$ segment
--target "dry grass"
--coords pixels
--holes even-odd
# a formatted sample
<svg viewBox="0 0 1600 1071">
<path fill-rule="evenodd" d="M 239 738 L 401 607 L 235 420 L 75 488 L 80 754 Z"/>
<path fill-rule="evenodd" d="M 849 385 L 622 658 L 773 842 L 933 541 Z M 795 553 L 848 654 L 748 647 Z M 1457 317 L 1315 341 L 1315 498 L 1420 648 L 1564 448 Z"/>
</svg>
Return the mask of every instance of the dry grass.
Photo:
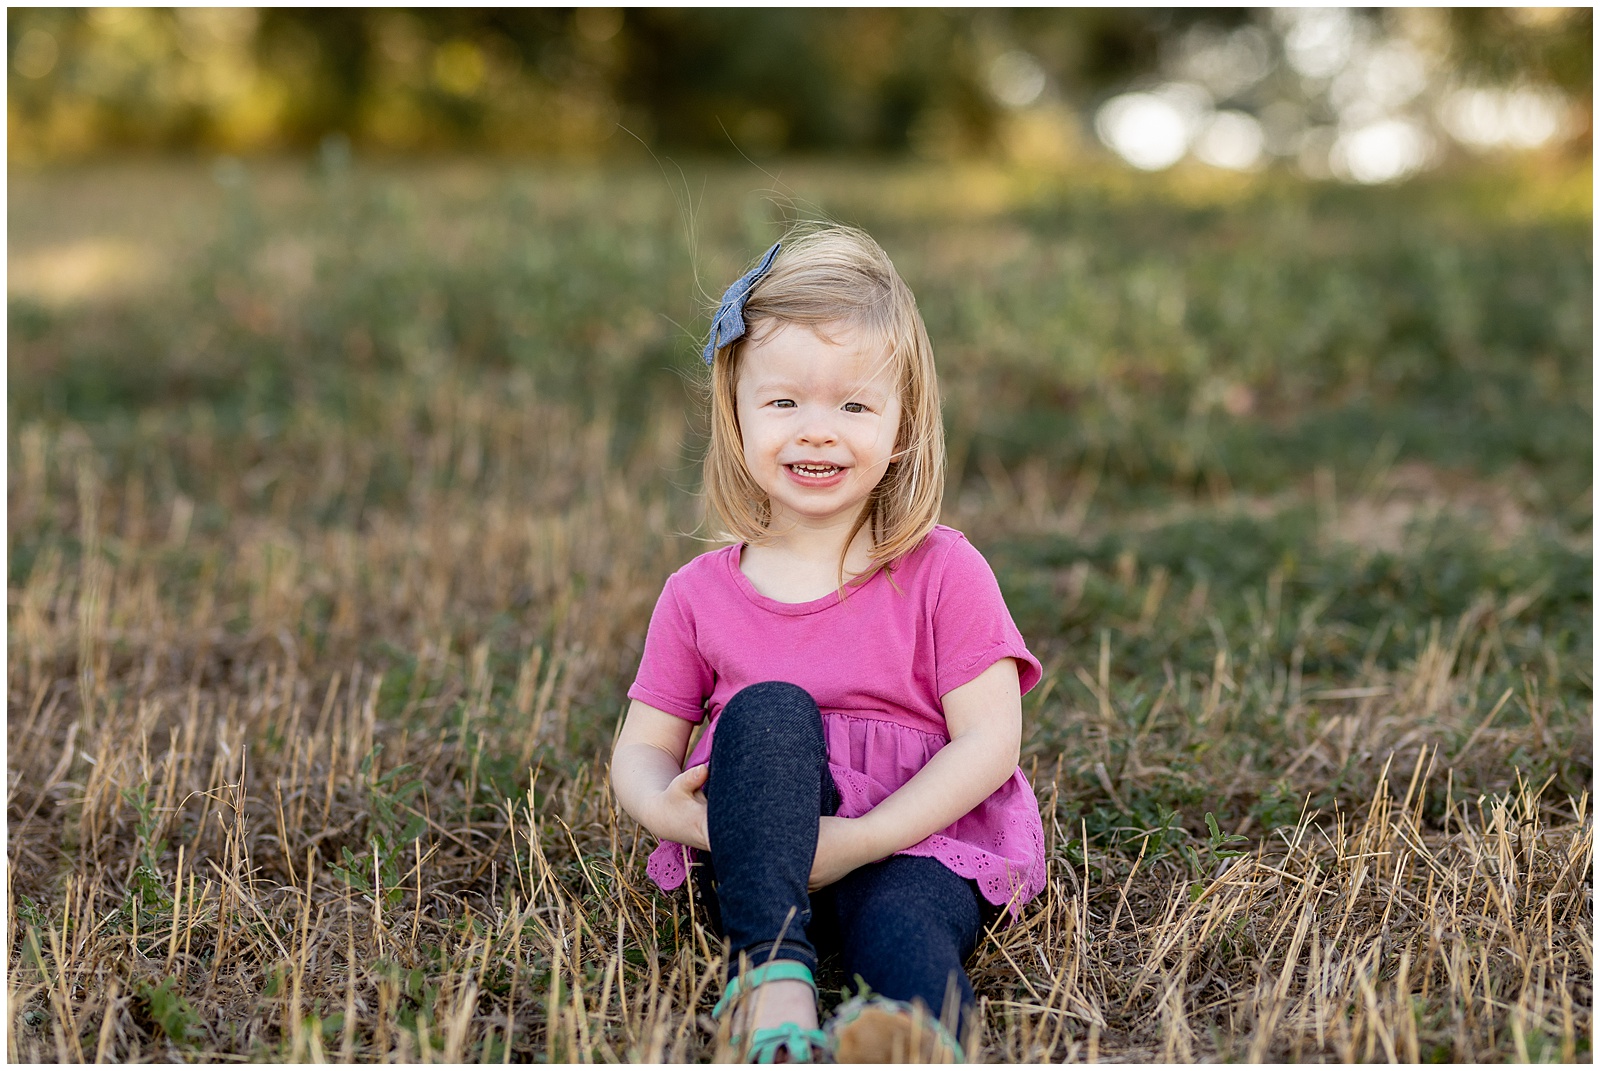
<svg viewBox="0 0 1600 1071">
<path fill-rule="evenodd" d="M 1307 820 L 1225 865 L 1205 883 L 1132 869 L 1120 887 L 1106 887 L 1061 866 L 1026 930 L 1004 933 L 985 963 L 995 984 L 1021 973 L 1025 992 L 989 1002 L 992 1056 L 1012 1063 L 1107 1058 L 1171 1062 L 1205 1060 L 1471 1061 L 1504 1057 L 1572 1061 L 1586 1043 L 1590 949 L 1586 885 L 1592 850 L 1592 826 L 1581 822 L 1554 831 L 1541 823 L 1537 793 L 1524 788 L 1509 798 L 1450 806 L 1448 831 L 1427 829 L 1423 820 L 1426 764 L 1420 756 L 1404 797 L 1393 799 L 1386 775 L 1361 818 L 1338 815 L 1329 827 Z"/>
<path fill-rule="evenodd" d="M 357 375 L 260 413 L 166 400 L 92 419 L 12 410 L 8 482 L 8 1059 L 21 1061 L 336 1060 L 700 1061 L 718 1056 L 709 1020 L 722 958 L 685 895 L 662 896 L 642 876 L 651 840 L 613 807 L 603 763 L 660 582 L 701 546 L 684 484 L 695 439 L 682 410 L 618 372 L 597 398 L 562 393 L 513 364 L 466 375 L 413 323 L 382 370 L 359 365 L 373 343 L 359 331 L 335 334 Z M 985 1060 L 1589 1060 L 1594 1025 L 1589 633 L 1568 624 L 1588 594 L 1532 574 L 1476 583 L 1470 610 L 1364 631 L 1323 614 L 1323 592 L 1297 595 L 1281 564 L 1250 590 L 1229 591 L 1124 553 L 1095 566 L 1076 552 L 1007 573 L 1048 676 L 1027 699 L 1025 760 L 1046 817 L 1050 884 L 1016 925 L 989 935 L 969 966 L 983 1006 Z M 984 549 L 1141 527 L 1092 471 L 974 456 L 945 516 Z M 94 360 L 205 362 L 267 337 L 304 362 L 295 295 L 257 281 L 217 295 L 216 320 L 178 321 Z M 1317 513 L 1311 544 L 1401 546 L 1396 575 L 1431 560 L 1387 514 L 1406 497 L 1383 479 L 1335 484 L 1320 469 L 1312 486 L 1274 490 Z M 67 310 L 12 338 L 35 394 L 123 321 Z M 1510 492 L 1488 479 L 1415 499 L 1462 527 Z M 1226 490 L 1160 496 L 1160 510 L 1233 516 L 1269 500 Z M 596 351 L 635 352 L 646 332 L 600 320 L 571 334 Z M 1523 495 L 1498 537 L 1511 544 L 1547 521 Z M 580 183 L 555 184 L 565 213 L 593 214 Z M 956 390 L 952 415 L 967 422 L 986 399 Z M 983 251 L 950 237 L 951 273 Z"/>
<path fill-rule="evenodd" d="M 605 713 L 631 666 L 660 575 L 692 550 L 681 503 L 653 494 L 654 473 L 614 468 L 604 434 L 528 397 L 394 392 L 383 400 L 379 433 L 416 442 L 404 509 L 368 513 L 358 525 L 298 526 L 292 518 L 331 510 L 363 469 L 361 437 L 333 429 L 289 429 L 284 452 L 248 460 L 247 473 L 278 507 L 252 516 L 223 479 L 206 493 L 238 519 L 206 531 L 193 505 L 139 466 L 110 483 L 81 438 L 25 427 L 12 487 L 12 525 L 71 534 L 11 597 L 11 1058 L 33 1060 L 218 1058 L 680 1060 L 713 1054 L 706 1014 L 721 960 L 686 901 L 652 893 L 641 878 L 645 840 L 604 791 Z M 1357 769 L 1371 792 L 1268 836 L 1244 855 L 1201 851 L 1202 879 L 1178 854 L 1147 861 L 1136 837 L 1108 847 L 1052 822 L 1050 887 L 1016 925 L 983 944 L 972 971 L 985 1006 L 987 1059 L 1573 1059 L 1588 1052 L 1592 997 L 1589 799 L 1552 799 L 1520 781 L 1505 795 L 1457 799 L 1445 760 L 1526 746 L 1532 729 L 1498 730 L 1488 718 L 1450 755 L 1428 742 L 1441 723 L 1467 715 L 1471 668 L 1458 640 L 1441 640 L 1405 674 L 1304 701 L 1343 711 L 1314 730 L 1306 718 L 1288 774 Z M 1039 717 L 1092 738 L 1114 734 L 1107 702 L 1085 709 L 1047 696 Z M 1225 726 L 1239 695 L 1218 681 L 1197 698 L 1203 722 Z M 1033 771 L 1048 816 L 1067 777 L 1035 748 Z M 1162 760 L 1151 739 L 1116 774 L 1122 794 Z M 484 631 L 510 590 L 519 606 L 514 637 Z M 379 637 L 395 651 L 386 675 L 355 656 Z M 497 790 L 537 762 L 532 790 L 506 799 Z M 682 426 L 667 419 L 649 432 L 670 455 Z M 321 650 L 304 640 L 309 618 L 327 624 Z M 216 443 L 170 441 L 169 450 L 215 451 Z"/>
</svg>

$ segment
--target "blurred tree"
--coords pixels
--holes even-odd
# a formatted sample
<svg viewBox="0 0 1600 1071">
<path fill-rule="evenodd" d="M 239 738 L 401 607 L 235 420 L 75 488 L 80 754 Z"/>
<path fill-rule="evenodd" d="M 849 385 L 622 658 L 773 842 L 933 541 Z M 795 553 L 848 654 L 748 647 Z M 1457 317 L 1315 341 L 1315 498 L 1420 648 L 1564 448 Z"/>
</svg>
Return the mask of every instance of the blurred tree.
<svg viewBox="0 0 1600 1071">
<path fill-rule="evenodd" d="M 954 141 L 981 145 L 991 132 L 993 109 L 978 83 L 967 50 L 972 14 L 961 12 L 890 9 L 827 12 L 787 9 L 657 9 L 630 13 L 629 61 L 616 87 L 631 106 L 651 109 L 662 144 L 712 151 L 739 150 L 763 155 L 779 149 L 813 150 L 900 151 L 910 147 L 920 128 L 941 123 Z"/>
<path fill-rule="evenodd" d="M 335 134 L 362 148 L 402 151 L 477 149 L 583 155 L 617 151 L 636 139 L 669 150 L 759 156 L 782 151 L 944 155 L 988 151 L 1004 140 L 1017 100 L 1054 101 L 1059 122 L 1087 114 L 1097 99 L 1159 69 L 1177 41 L 1194 29 L 1239 27 L 1264 15 L 1244 9 L 727 9 L 475 8 L 68 9 L 8 9 L 8 142 L 14 159 L 56 159 L 132 149 L 252 152 L 306 149 Z M 1448 13 L 1453 59 L 1472 78 L 1555 85 L 1586 101 L 1591 78 L 1592 14 L 1576 9 L 1473 9 Z"/>
<path fill-rule="evenodd" d="M 1457 68 L 1463 75 L 1497 84 L 1531 79 L 1552 84 L 1572 94 L 1587 96 L 1592 88 L 1592 8 L 1544 8 L 1526 7 L 1509 9 L 1481 8 L 1448 8 L 1450 26 L 1456 47 Z"/>
</svg>

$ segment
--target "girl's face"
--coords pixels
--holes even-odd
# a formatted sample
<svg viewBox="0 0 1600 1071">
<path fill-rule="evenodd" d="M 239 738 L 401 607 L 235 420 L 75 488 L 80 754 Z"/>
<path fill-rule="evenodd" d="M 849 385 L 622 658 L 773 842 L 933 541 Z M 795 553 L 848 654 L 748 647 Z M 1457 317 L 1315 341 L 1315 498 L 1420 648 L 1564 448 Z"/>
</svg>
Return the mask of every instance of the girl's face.
<svg viewBox="0 0 1600 1071">
<path fill-rule="evenodd" d="M 780 531 L 795 523 L 816 529 L 853 523 L 867 497 L 884 476 L 893 458 L 901 412 L 897 378 L 880 345 L 870 345 L 852 325 L 829 325 L 830 342 L 805 325 L 779 323 L 745 344 L 735 394 L 746 467 L 771 500 L 773 528 Z"/>
</svg>

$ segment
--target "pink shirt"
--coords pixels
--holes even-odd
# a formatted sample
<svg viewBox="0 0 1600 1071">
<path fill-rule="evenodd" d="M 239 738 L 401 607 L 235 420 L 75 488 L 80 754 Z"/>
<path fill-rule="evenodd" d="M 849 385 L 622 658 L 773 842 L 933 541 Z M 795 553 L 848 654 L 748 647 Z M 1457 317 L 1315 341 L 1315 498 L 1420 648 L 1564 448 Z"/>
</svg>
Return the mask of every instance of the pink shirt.
<svg viewBox="0 0 1600 1071">
<path fill-rule="evenodd" d="M 1038 682 L 1042 672 L 1011 619 L 992 571 L 980 553 L 956 530 L 938 525 L 916 550 L 905 556 L 888 576 L 880 571 L 841 600 L 834 593 L 805 603 L 784 603 L 760 594 L 739 568 L 739 544 L 700 555 L 670 576 L 654 610 L 638 674 L 628 697 L 697 724 L 709 713 L 710 723 L 687 757 L 686 768 L 708 760 L 719 713 L 732 696 L 750 684 L 777 680 L 799 685 L 814 697 L 822 714 L 830 768 L 841 796 L 840 817 L 860 817 L 904 784 L 949 740 L 940 697 L 975 678 L 1002 657 L 1016 658 L 1024 694 Z M 1044 839 L 1038 803 L 1020 768 L 1006 783 L 955 823 L 896 854 L 936 858 L 960 876 L 975 880 L 989 902 L 1018 907 L 1041 891 L 1045 882 Z M 686 847 L 664 841 L 650 857 L 646 872 L 663 890 L 677 888 L 686 878 Z"/>
</svg>

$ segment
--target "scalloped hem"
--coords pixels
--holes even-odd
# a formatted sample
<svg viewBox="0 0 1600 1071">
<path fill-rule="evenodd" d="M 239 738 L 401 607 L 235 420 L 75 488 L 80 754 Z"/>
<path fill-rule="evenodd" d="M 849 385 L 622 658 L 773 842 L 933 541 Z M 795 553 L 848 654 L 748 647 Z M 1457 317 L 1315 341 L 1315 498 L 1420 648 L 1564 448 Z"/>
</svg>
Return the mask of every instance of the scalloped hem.
<svg viewBox="0 0 1600 1071">
<path fill-rule="evenodd" d="M 1009 860 L 952 840 L 939 834 L 934 834 L 922 842 L 893 854 L 935 859 L 958 876 L 975 882 L 986 900 L 992 905 L 1005 908 L 1013 920 L 1020 917 L 1021 907 L 1040 893 L 1045 885 L 1044 867 L 1030 868 L 1028 873 L 1013 879 L 1020 869 Z M 664 892 L 676 890 L 686 882 L 688 871 L 687 848 L 675 842 L 662 842 L 646 863 L 646 876 Z M 969 858 L 974 854 L 980 857 L 977 862 Z"/>
</svg>

